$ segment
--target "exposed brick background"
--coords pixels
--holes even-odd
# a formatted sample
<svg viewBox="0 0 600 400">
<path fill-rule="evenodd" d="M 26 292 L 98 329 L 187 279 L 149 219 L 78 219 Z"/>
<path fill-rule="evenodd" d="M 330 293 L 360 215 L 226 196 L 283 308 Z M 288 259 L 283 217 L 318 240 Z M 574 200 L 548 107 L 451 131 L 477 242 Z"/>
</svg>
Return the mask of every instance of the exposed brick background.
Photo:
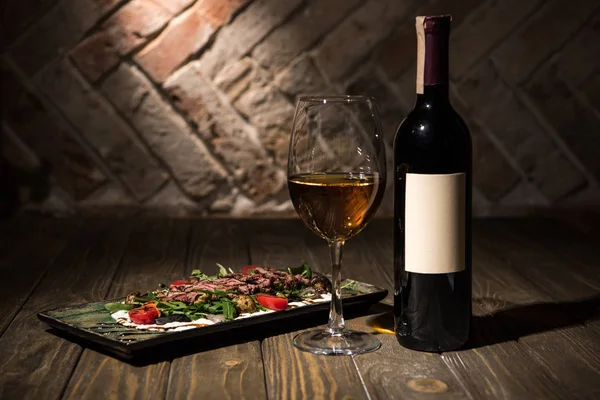
<svg viewBox="0 0 600 400">
<path fill-rule="evenodd" d="M 59 214 L 74 212 L 110 213 L 123 209 L 141 209 L 150 213 L 254 215 L 293 214 L 286 187 L 285 170 L 295 96 L 302 94 L 345 93 L 371 95 L 378 101 L 389 159 L 396 127 L 414 102 L 416 45 L 414 22 L 415 15 L 452 13 L 454 19 L 451 41 L 451 94 L 453 105 L 468 122 L 474 141 L 474 214 L 513 213 L 533 207 L 600 207 L 600 2 L 584 0 L 567 3 L 561 0 L 34 0 L 4 0 L 1 5 L 2 165 L 0 172 L 4 205 Z M 380 214 L 392 213 L 391 178 Z"/>
</svg>

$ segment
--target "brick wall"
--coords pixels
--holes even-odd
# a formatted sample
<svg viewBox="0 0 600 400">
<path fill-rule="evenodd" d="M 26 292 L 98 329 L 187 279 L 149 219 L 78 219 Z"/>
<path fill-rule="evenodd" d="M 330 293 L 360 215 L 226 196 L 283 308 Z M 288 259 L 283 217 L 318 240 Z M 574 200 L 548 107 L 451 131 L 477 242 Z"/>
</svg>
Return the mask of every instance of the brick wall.
<svg viewBox="0 0 600 400">
<path fill-rule="evenodd" d="M 389 150 L 396 126 L 414 101 L 415 53 L 414 15 L 451 13 L 454 18 L 451 51 L 452 102 L 469 123 L 474 140 L 474 213 L 517 212 L 534 207 L 589 207 L 600 203 L 600 4 L 595 0 L 580 0 L 567 4 L 560 0 L 27 0 L 3 0 L 2 7 L 2 196 L 3 207 L 46 211 L 58 214 L 77 212 L 111 213 L 116 211 L 142 208 L 152 213 L 258 215 L 292 213 L 285 183 L 286 154 L 295 96 L 301 93 L 364 93 L 375 97 L 379 104 Z M 380 213 L 390 214 L 393 197 L 388 192 Z"/>
</svg>

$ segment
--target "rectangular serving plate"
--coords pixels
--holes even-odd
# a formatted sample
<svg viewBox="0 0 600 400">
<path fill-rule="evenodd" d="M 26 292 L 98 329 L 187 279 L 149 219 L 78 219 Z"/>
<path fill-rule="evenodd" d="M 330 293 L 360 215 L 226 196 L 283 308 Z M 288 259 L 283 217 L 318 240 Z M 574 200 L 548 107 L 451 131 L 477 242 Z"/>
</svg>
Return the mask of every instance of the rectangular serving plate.
<svg viewBox="0 0 600 400">
<path fill-rule="evenodd" d="M 255 316 L 182 331 L 164 332 L 154 332 L 142 331 L 117 324 L 103 304 L 124 300 L 122 299 L 108 301 L 89 303 L 55 309 L 38 313 L 38 318 L 45 323 L 50 326 L 82 340 L 86 344 L 96 345 L 98 349 L 125 359 L 133 359 L 161 346 L 197 339 L 208 341 L 219 340 L 216 335 L 242 328 L 251 328 L 256 329 L 265 324 L 304 317 L 325 312 L 329 307 L 329 302 L 319 303 L 267 314 L 259 314 Z M 351 310 L 360 307 L 366 308 L 384 299 L 387 295 L 387 290 L 370 284 L 354 281 L 351 290 L 343 289 L 342 294 L 343 305 Z"/>
</svg>

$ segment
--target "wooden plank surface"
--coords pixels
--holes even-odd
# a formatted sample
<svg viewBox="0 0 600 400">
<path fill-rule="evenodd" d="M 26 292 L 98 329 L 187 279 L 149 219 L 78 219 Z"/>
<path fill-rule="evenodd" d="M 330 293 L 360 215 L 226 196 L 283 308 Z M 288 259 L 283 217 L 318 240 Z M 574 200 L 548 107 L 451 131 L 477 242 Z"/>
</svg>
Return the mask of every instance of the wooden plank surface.
<svg viewBox="0 0 600 400">
<path fill-rule="evenodd" d="M 442 357 L 463 381 L 475 398 L 505 398 L 509 396 L 521 397 L 530 395 L 536 398 L 558 399 L 565 395 L 560 384 L 550 370 L 546 369 L 509 335 L 492 313 L 504 304 L 504 300 L 513 294 L 522 301 L 532 301 L 527 293 L 528 288 L 518 284 L 511 275 L 501 269 L 502 265 L 492 254 L 481 252 L 476 244 L 473 249 L 473 294 L 475 301 L 472 335 L 469 345 L 473 349 L 443 353 Z M 476 228 L 474 236 L 475 244 L 479 235 Z M 477 371 L 477 375 L 473 376 L 473 371 Z"/>
<path fill-rule="evenodd" d="M 388 398 L 417 399 L 433 396 L 437 398 L 600 398 L 600 258 L 595 242 L 556 223 L 543 220 L 485 220 L 474 223 L 474 335 L 465 350 L 440 354 L 419 353 L 402 348 L 394 338 L 391 297 L 363 317 L 347 319 L 348 327 L 378 334 L 383 347 L 377 352 L 354 357 L 325 357 L 300 352 L 291 345 L 296 330 L 327 322 L 324 314 L 320 320 L 287 324 L 271 332 L 255 332 L 246 339 L 243 333 L 223 335 L 218 342 L 199 345 L 190 356 L 176 353 L 150 365 L 134 365 L 111 358 L 44 331 L 46 327 L 34 317 L 37 311 L 61 306 L 122 296 L 135 289 L 152 289 L 159 283 L 187 276 L 195 267 L 213 273 L 217 262 L 235 270 L 250 262 L 280 267 L 307 262 L 317 271 L 330 272 L 327 244 L 297 221 L 257 220 L 245 221 L 223 220 L 141 220 L 134 223 L 93 222 L 61 249 L 73 228 L 50 223 L 51 228 L 14 226 L 29 237 L 26 241 L 12 235 L 0 244 L 0 271 L 14 273 L 19 284 L 9 288 L 10 279 L 0 282 L 0 289 L 13 290 L 20 299 L 0 303 L 7 311 L 4 334 L 0 338 L 0 398 L 233 398 Z M 344 247 L 343 276 L 392 288 L 392 240 L 390 220 L 377 220 Z M 30 283 L 25 269 L 14 266 L 35 263 Z M 134 228 L 128 246 L 130 226 Z"/>
<path fill-rule="evenodd" d="M 517 340 L 520 346 L 548 371 L 550 379 L 544 384 L 560 398 L 596 398 L 600 393 L 600 337 L 594 330 L 582 325 L 588 318 L 597 319 L 599 315 L 597 295 L 595 300 L 588 300 L 589 288 L 599 283 L 596 274 L 583 263 L 583 259 L 590 249 L 572 236 L 570 229 L 565 230 L 553 222 L 528 221 L 529 228 L 538 224 L 536 231 L 528 231 L 520 222 L 498 221 L 493 225 L 487 224 L 480 229 L 481 235 L 476 247 L 480 251 L 494 253 L 497 265 L 490 263 L 484 263 L 490 274 L 501 275 L 501 283 L 489 284 L 493 281 L 488 274 L 486 283 L 496 298 L 486 305 L 500 325 L 500 329 L 510 339 Z M 569 250 L 573 245 L 576 249 L 571 255 L 580 262 L 568 262 Z M 560 240 L 548 241 L 551 236 Z M 539 271 L 545 272 L 543 280 Z M 563 274 L 568 270 L 569 279 Z"/>
<path fill-rule="evenodd" d="M 69 239 L 77 230 L 80 222 L 75 220 L 64 220 L 58 221 L 50 219 L 34 220 L 27 218 L 21 218 L 11 223 L 5 223 L 2 227 L 2 240 L 0 240 L 0 270 L 3 277 L 0 281 L 0 336 L 1 336 L 42 278 L 52 261 L 67 244 Z"/>
<path fill-rule="evenodd" d="M 130 241 L 120 266 L 114 275 L 107 298 L 111 299 L 122 297 L 135 290 L 143 291 L 155 289 L 159 283 L 181 278 L 184 274 L 186 249 L 188 240 L 189 226 L 188 221 L 150 219 L 136 223 Z M 139 399 L 162 398 L 166 394 L 170 364 L 167 360 L 145 366 L 135 366 L 86 348 L 76 367 L 65 393 L 65 398 L 108 399 Z"/>
<path fill-rule="evenodd" d="M 347 320 L 348 328 L 377 334 L 382 343 L 382 348 L 376 352 L 349 358 L 332 358 L 303 353 L 293 348 L 292 339 L 296 332 L 266 339 L 263 344 L 269 398 L 297 398 L 302 393 L 308 393 L 310 397 L 340 398 L 346 396 L 357 398 L 418 398 L 428 390 L 443 390 L 442 398 L 464 398 L 468 396 L 461 384 L 438 355 L 410 351 L 399 346 L 393 334 L 385 333 L 393 329 L 391 306 L 383 306 L 367 317 Z M 291 222 L 262 222 L 264 235 L 253 235 L 251 250 L 253 261 L 265 261 L 277 265 L 295 264 L 299 258 L 305 259 L 318 271 L 329 272 L 329 259 L 326 242 L 315 235 L 297 221 Z M 343 276 L 388 288 L 390 292 L 387 302 L 391 301 L 391 247 L 381 246 L 380 233 L 387 232 L 390 221 L 375 221 L 365 231 L 347 242 L 345 246 L 342 267 Z M 359 372 L 362 393 L 358 388 L 355 372 Z M 333 377 L 326 372 L 332 368 L 338 371 Z M 332 391 L 326 391 L 328 384 L 332 386 Z M 296 365 L 304 365 L 302 369 L 295 368 Z M 350 359 L 355 368 L 348 365 Z"/>
<path fill-rule="evenodd" d="M 466 389 L 461 382 L 438 354 L 411 351 L 399 345 L 393 332 L 393 300 L 390 295 L 387 311 L 362 319 L 356 319 L 351 326 L 366 331 L 370 328 L 382 333 L 377 336 L 382 341 L 382 347 L 379 351 L 355 357 L 355 361 L 371 398 L 406 399 L 415 399 L 434 395 L 439 398 L 450 399 L 470 398 L 471 394 Z M 354 240 L 354 251 L 361 253 L 362 258 L 351 254 L 348 261 L 348 269 L 360 268 L 357 263 L 369 263 L 377 266 L 382 273 L 382 285 L 389 288 L 393 295 L 393 244 L 392 225 L 391 220 L 374 220 Z M 373 278 L 368 276 L 364 278 L 370 282 Z"/>
<path fill-rule="evenodd" d="M 363 399 L 367 397 L 354 363 L 350 357 L 333 357 L 319 356 L 299 351 L 291 344 L 296 331 L 266 338 L 262 344 L 268 399 L 335 398 Z M 247 235 L 250 240 L 250 253 L 252 262 L 259 265 L 269 265 L 275 268 L 282 268 L 299 265 L 305 260 L 316 271 L 329 272 L 327 245 L 325 241 L 314 236 L 297 220 L 282 221 L 264 220 L 259 222 L 251 221 L 245 225 Z M 327 320 L 325 314 L 318 323 L 324 324 Z"/>
<path fill-rule="evenodd" d="M 443 370 L 434 362 L 446 362 L 465 387 L 467 395 L 476 398 L 505 398 L 508 393 L 518 396 L 531 395 L 543 398 L 563 398 L 568 395 L 551 369 L 543 365 L 520 344 L 505 335 L 506 328 L 500 325 L 498 321 L 490 316 L 507 295 L 519 303 L 536 302 L 529 293 L 531 287 L 522 287 L 514 283 L 522 278 L 504 274 L 504 266 L 492 255 L 479 251 L 480 244 L 477 239 L 480 226 L 476 226 L 474 245 L 474 266 L 473 285 L 475 318 L 472 338 L 469 345 L 473 349 L 445 353 L 441 357 L 433 355 L 433 367 L 427 371 L 437 375 Z M 382 262 L 391 266 L 392 255 L 391 240 L 391 225 L 385 221 L 375 221 L 364 233 L 363 239 L 367 245 Z M 427 365 L 422 361 L 408 367 L 409 374 L 405 377 L 398 373 L 399 368 L 391 366 L 391 371 L 387 378 L 395 387 L 384 394 L 389 397 L 404 397 L 408 394 L 414 395 L 414 384 L 406 388 L 406 384 L 410 379 L 410 373 L 418 374 L 419 366 Z M 376 392 L 381 392 L 383 386 L 375 381 L 372 386 Z M 386 374 L 376 373 L 372 375 L 386 380 Z M 443 394 L 452 398 L 453 393 L 449 390 Z M 362 356 L 356 359 L 369 359 L 370 356 Z M 495 240 L 499 250 L 504 247 Z M 484 221 L 493 225 L 496 221 Z M 432 378 L 445 383 L 444 379 Z M 455 385 L 446 385 L 450 390 Z M 425 378 L 429 378 L 428 374 L 421 374 Z M 477 375 L 473 376 L 473 371 L 477 371 Z M 458 392 L 459 397 L 465 394 Z M 377 359 L 372 362 L 377 365 Z"/>
<path fill-rule="evenodd" d="M 77 236 L 56 260 L 13 321 L 0 339 L 0 399 L 52 399 L 60 397 L 83 350 L 79 345 L 46 332 L 47 326 L 36 318 L 37 312 L 69 305 L 102 300 L 109 289 L 111 280 L 126 243 L 129 231 L 128 226 L 118 226 L 113 229 L 102 229 L 96 232 L 97 223 L 91 222 L 85 225 L 88 230 Z"/>
<path fill-rule="evenodd" d="M 214 346 L 219 348 L 178 358 L 173 361 L 170 370 L 169 382 L 166 398 L 171 399 L 255 399 L 266 398 L 260 341 L 254 340 L 247 343 L 241 343 L 220 347 L 221 342 L 207 343 L 207 346 Z M 194 269 L 199 269 L 205 273 L 212 274 L 217 272 L 216 262 L 239 272 L 243 266 L 249 264 L 248 244 L 239 223 L 228 220 L 192 221 L 193 230 L 188 251 L 186 277 Z M 227 335 L 220 335 L 221 339 Z"/>
</svg>

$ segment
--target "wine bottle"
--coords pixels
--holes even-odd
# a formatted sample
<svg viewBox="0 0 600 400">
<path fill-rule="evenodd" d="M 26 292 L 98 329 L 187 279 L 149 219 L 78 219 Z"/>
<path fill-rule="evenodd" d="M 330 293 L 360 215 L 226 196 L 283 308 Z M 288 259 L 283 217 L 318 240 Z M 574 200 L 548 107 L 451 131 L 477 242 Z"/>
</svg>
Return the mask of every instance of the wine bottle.
<svg viewBox="0 0 600 400">
<path fill-rule="evenodd" d="M 395 282 L 394 301 L 396 338 L 401 345 L 414 350 L 438 352 L 456 349 L 465 344 L 469 334 L 471 314 L 471 181 L 472 149 L 470 135 L 466 124 L 449 103 L 449 60 L 448 53 L 451 15 L 416 17 L 416 25 L 418 49 L 417 55 L 416 102 L 413 109 L 400 124 L 394 140 L 394 278 Z"/>
</svg>

